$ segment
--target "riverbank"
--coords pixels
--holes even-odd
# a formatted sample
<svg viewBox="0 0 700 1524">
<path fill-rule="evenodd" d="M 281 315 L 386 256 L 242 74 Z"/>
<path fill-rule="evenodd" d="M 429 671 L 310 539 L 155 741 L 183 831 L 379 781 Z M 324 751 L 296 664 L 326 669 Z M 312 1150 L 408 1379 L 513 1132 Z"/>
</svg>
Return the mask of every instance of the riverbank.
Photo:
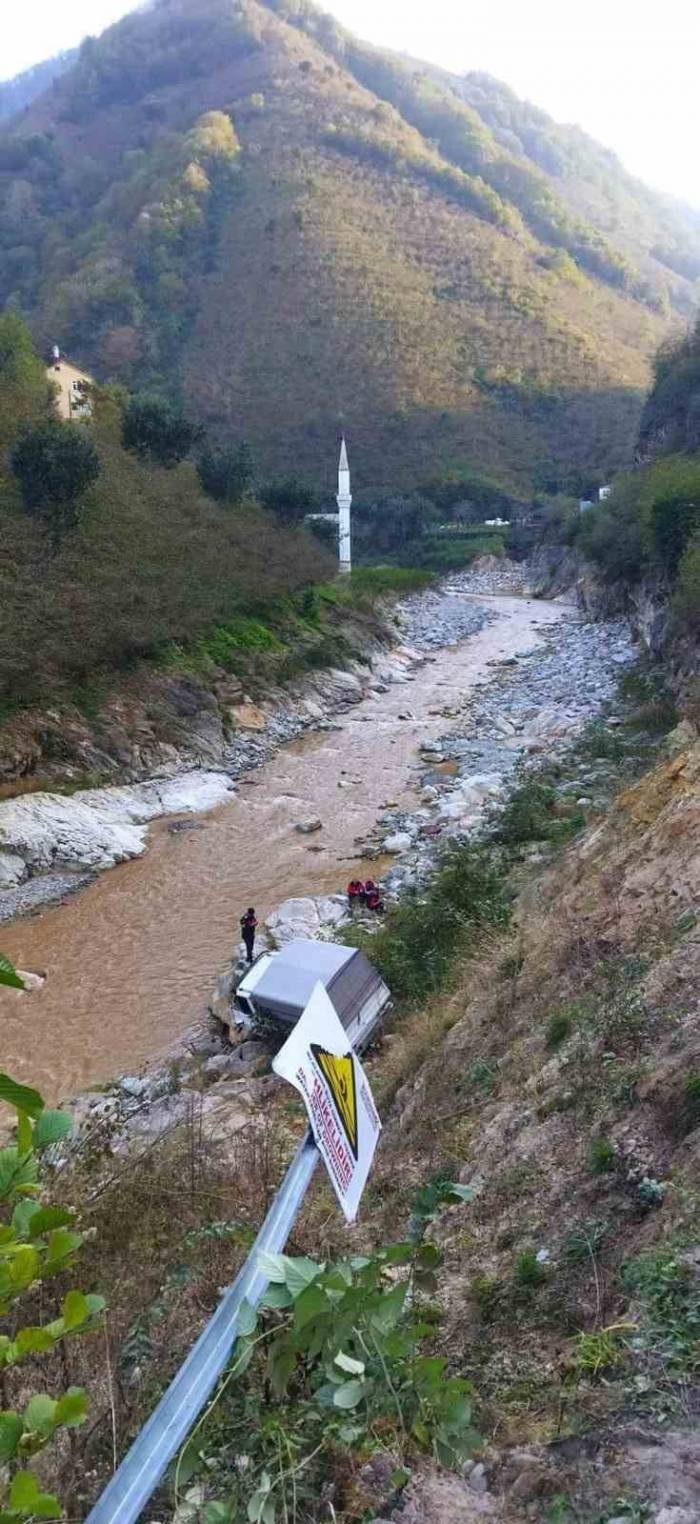
<svg viewBox="0 0 700 1524">
<path fill-rule="evenodd" d="M 169 1057 L 204 1012 L 215 979 L 230 955 L 241 907 L 254 902 L 263 917 L 292 894 L 335 892 L 346 879 L 358 848 L 387 802 L 409 803 L 413 797 L 413 767 L 419 738 L 439 732 L 436 698 L 453 707 L 468 684 L 486 675 L 491 658 L 537 642 L 537 625 L 560 617 L 561 609 L 516 598 L 495 604 L 474 602 L 454 590 L 444 600 L 445 639 L 458 642 L 431 653 L 381 652 L 373 669 L 340 674 L 336 696 L 340 710 L 329 720 L 318 709 L 313 731 L 307 714 L 305 734 L 281 747 L 272 725 L 249 736 L 260 766 L 241 775 L 231 802 L 190 820 L 155 820 L 148 829 L 148 851 L 96 876 L 80 894 L 4 927 L 3 948 L 19 967 L 48 975 L 42 989 L 31 997 L 2 997 L 6 1064 L 39 1085 L 50 1098 L 77 1092 L 119 1073 L 134 1074 L 142 1064 Z M 411 634 L 412 610 L 426 613 L 420 600 L 408 599 L 400 636 Z M 322 820 L 321 830 L 307 836 L 296 829 L 315 816 Z M 409 692 L 414 719 L 404 719 Z M 437 620 L 432 603 L 429 625 L 433 636 Z M 358 869 L 369 873 L 371 865 L 360 860 Z"/>
</svg>

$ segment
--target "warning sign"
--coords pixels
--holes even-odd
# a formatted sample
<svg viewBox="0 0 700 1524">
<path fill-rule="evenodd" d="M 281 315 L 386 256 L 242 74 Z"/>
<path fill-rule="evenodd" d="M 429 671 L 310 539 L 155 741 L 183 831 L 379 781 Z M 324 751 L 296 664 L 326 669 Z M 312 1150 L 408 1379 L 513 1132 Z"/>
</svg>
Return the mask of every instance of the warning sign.
<svg viewBox="0 0 700 1524">
<path fill-rule="evenodd" d="M 355 1083 L 354 1060 L 352 1053 L 342 1056 L 336 1056 L 315 1044 L 311 1044 L 311 1051 L 319 1067 L 326 1078 L 338 1116 L 355 1159 L 358 1157 L 357 1100 Z"/>
<path fill-rule="evenodd" d="M 374 1154 L 381 1125 L 361 1064 L 348 1044 L 346 1034 L 324 986 L 318 982 L 302 1016 L 273 1062 L 274 1070 L 298 1089 L 304 1100 L 317 1146 L 323 1157 L 344 1214 L 350 1222 L 355 1218 Z"/>
</svg>

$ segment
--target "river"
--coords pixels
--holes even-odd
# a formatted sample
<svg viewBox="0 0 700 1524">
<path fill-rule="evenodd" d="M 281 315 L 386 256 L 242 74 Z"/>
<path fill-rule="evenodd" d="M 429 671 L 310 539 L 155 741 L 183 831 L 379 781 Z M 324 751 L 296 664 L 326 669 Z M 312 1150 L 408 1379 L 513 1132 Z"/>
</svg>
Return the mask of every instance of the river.
<svg viewBox="0 0 700 1524">
<path fill-rule="evenodd" d="M 364 867 L 356 858 L 355 838 L 365 838 L 385 803 L 415 804 L 419 741 L 441 736 L 449 726 L 439 711 L 457 704 L 489 671 L 488 662 L 531 649 L 539 642 L 538 626 L 551 625 L 570 611 L 560 605 L 516 597 L 483 599 L 499 616 L 462 644 L 438 650 L 411 682 L 368 697 L 341 718 L 338 730 L 313 734 L 291 744 L 240 783 L 236 797 L 196 821 L 202 827 L 171 834 L 164 820 L 151 827 L 146 855 L 108 871 L 64 903 L 1 928 L 0 947 L 20 967 L 47 973 L 46 985 L 32 995 L 0 990 L 3 1068 L 56 1100 L 163 1057 L 203 1014 L 214 983 L 232 953 L 242 909 L 254 904 L 261 919 L 287 897 L 336 891 Z M 324 828 L 311 837 L 299 835 L 294 824 L 312 815 L 320 816 Z M 343 773 L 353 787 L 337 788 Z M 415 719 L 399 719 L 409 708 Z M 365 877 L 377 868 L 367 863 Z"/>
</svg>

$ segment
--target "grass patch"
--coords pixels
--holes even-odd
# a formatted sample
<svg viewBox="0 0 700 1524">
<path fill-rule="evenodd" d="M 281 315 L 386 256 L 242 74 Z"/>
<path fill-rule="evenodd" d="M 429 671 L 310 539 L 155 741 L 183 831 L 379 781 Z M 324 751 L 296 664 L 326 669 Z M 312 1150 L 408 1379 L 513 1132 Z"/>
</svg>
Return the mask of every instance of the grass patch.
<svg viewBox="0 0 700 1524">
<path fill-rule="evenodd" d="M 606 1137 L 599 1135 L 592 1139 L 587 1152 L 588 1164 L 592 1173 L 600 1175 L 610 1172 L 615 1168 L 616 1152 L 614 1146 Z"/>
</svg>

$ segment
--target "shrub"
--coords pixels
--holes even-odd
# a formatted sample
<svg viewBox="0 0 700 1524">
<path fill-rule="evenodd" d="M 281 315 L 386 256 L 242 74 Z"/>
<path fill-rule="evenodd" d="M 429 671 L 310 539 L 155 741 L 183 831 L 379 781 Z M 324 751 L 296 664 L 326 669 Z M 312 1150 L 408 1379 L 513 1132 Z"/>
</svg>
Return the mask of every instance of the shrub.
<svg viewBox="0 0 700 1524">
<path fill-rule="evenodd" d="M 286 522 L 299 523 L 307 513 L 314 512 L 317 506 L 317 497 L 315 491 L 295 476 L 271 482 L 260 491 L 260 499 L 264 507 Z"/>
<path fill-rule="evenodd" d="M 467 951 L 475 932 L 486 926 L 506 926 L 509 918 L 511 897 L 500 865 L 491 854 L 476 846 L 451 846 L 443 855 L 436 873 L 425 890 L 412 892 L 390 910 L 381 929 L 372 939 L 371 956 L 397 998 L 421 999 L 444 983 L 453 967 L 455 955 L 461 950 Z"/>
<path fill-rule="evenodd" d="M 546 1268 L 538 1259 L 534 1249 L 528 1248 L 517 1255 L 514 1272 L 514 1278 L 517 1285 L 523 1288 L 531 1289 L 540 1286 L 546 1279 Z"/>
<path fill-rule="evenodd" d="M 679 1120 L 680 1129 L 683 1135 L 693 1131 L 700 1123 L 700 1074 L 694 1073 L 686 1077 L 683 1089 Z"/>
<path fill-rule="evenodd" d="M 60 1316 L 46 1321 L 52 1280 L 72 1270 L 83 1238 L 75 1232 L 72 1214 L 58 1206 L 40 1205 L 39 1157 L 44 1149 L 68 1136 L 71 1121 L 63 1112 L 46 1110 L 40 1093 L 0 1074 L 0 1099 L 17 1112 L 15 1140 L 0 1151 L 0 1201 L 6 1212 L 0 1234 L 0 1310 L 7 1321 L 0 1348 L 4 1402 L 8 1401 L 12 1373 L 21 1365 L 36 1366 L 37 1358 L 61 1347 L 65 1341 L 96 1326 L 104 1307 L 104 1299 L 71 1288 L 62 1296 Z M 0 1454 L 3 1462 L 0 1480 L 0 1509 L 3 1520 L 30 1520 L 36 1517 L 57 1518 L 61 1512 L 57 1498 L 43 1490 L 40 1478 L 28 1463 L 58 1435 L 83 1423 L 87 1410 L 86 1392 L 74 1386 L 50 1396 L 46 1391 L 29 1395 L 26 1376 L 15 1388 L 22 1410 L 5 1407 L 0 1415 Z M 6 958 L 0 955 L 0 985 L 23 988 L 22 982 Z M 22 1308 L 28 1301 L 31 1324 L 22 1327 Z M 37 1307 L 43 1322 L 36 1325 Z"/>
<path fill-rule="evenodd" d="M 601 1134 L 592 1139 L 588 1149 L 588 1161 L 589 1167 L 594 1174 L 603 1174 L 614 1169 L 616 1160 L 616 1151 L 609 1139 Z"/>
<path fill-rule="evenodd" d="M 248 445 L 243 442 L 235 447 L 209 448 L 197 461 L 197 470 L 202 489 L 216 500 L 233 505 L 239 504 L 248 494 L 252 488 L 254 473 L 252 454 Z"/>
<path fill-rule="evenodd" d="M 21 434 L 11 454 L 10 465 L 19 483 L 23 502 L 27 512 L 45 523 L 55 541 L 59 542 L 67 530 L 75 526 L 78 516 L 77 501 L 100 475 L 100 460 L 92 437 L 82 425 L 60 423 L 55 420 L 28 429 Z"/>
<path fill-rule="evenodd" d="M 140 394 L 131 398 L 124 412 L 122 424 L 122 441 L 125 448 L 151 458 L 164 467 L 171 468 L 186 458 L 202 434 L 202 430 L 187 419 L 182 410 L 174 403 L 158 395 Z"/>
<path fill-rule="evenodd" d="M 562 842 L 585 825 L 585 818 L 581 811 L 562 805 L 545 769 L 540 772 L 520 772 L 519 779 L 498 819 L 493 831 L 494 840 L 508 846 L 519 846 L 535 841 Z"/>
<path fill-rule="evenodd" d="M 546 1032 L 546 1046 L 551 1050 L 555 1049 L 563 1043 L 570 1034 L 572 1029 L 572 1021 L 570 1013 L 564 1010 L 553 1013 L 548 1022 Z"/>
</svg>

